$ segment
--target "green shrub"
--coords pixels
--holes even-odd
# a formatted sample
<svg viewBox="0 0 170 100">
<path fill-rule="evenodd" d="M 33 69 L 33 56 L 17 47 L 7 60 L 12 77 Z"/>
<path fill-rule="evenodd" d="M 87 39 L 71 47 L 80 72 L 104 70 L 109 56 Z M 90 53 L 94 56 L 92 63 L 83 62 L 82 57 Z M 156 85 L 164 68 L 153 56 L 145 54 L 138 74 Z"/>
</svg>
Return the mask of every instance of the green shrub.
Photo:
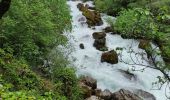
<svg viewBox="0 0 170 100">
<path fill-rule="evenodd" d="M 61 94 L 65 96 L 70 100 L 79 100 L 81 99 L 80 90 L 78 86 L 78 80 L 75 74 L 75 70 L 71 68 L 56 68 L 58 69 L 54 69 L 54 77 L 57 83 L 59 81 L 61 84 L 62 82 L 61 87 Z"/>
<path fill-rule="evenodd" d="M 81 94 L 80 94 L 81 92 L 78 85 L 78 80 L 75 73 L 75 69 L 71 67 L 68 66 L 71 66 L 70 62 L 69 62 L 67 57 L 63 55 L 62 49 L 59 49 L 62 51 L 59 51 L 55 49 L 49 54 L 49 59 L 54 63 L 50 65 L 46 70 L 46 72 L 51 79 L 54 83 L 58 84 L 58 92 L 62 95 L 66 96 L 68 99 L 69 100 L 81 100 Z M 54 56 L 55 55 L 57 56 Z"/>
<path fill-rule="evenodd" d="M 130 10 L 125 10 L 120 13 L 120 16 L 118 16 L 114 25 L 114 29 L 121 33 L 124 36 L 130 38 L 145 38 L 149 39 L 154 38 L 158 30 L 157 26 L 154 22 L 154 21 L 151 16 L 150 12 L 147 10 L 142 9 L 138 8 Z"/>
<path fill-rule="evenodd" d="M 2 80 L 5 80 L 0 82 L 4 87 L 4 88 L 0 88 L 0 95 L 3 99 L 16 100 L 23 100 L 27 99 L 36 100 L 40 100 L 44 99 L 51 100 L 79 100 L 79 90 L 77 86 L 77 78 L 73 69 L 67 67 L 69 63 L 64 57 L 60 50 L 53 49 L 59 45 L 64 45 L 67 41 L 66 37 L 61 33 L 67 30 L 71 30 L 71 18 L 68 6 L 65 0 L 18 0 L 16 1 L 12 1 L 11 6 L 9 10 L 3 17 L 0 21 L 0 39 L 2 40 L 0 43 L 0 72 L 2 75 Z M 42 61 L 45 59 L 50 59 L 53 64 L 43 68 L 38 66 L 43 66 Z M 57 54 L 53 54 L 51 58 L 50 52 L 52 52 L 57 50 Z M 6 83 L 10 83 L 10 87 L 5 87 Z M 47 76 L 44 74 L 48 74 Z"/>
<path fill-rule="evenodd" d="M 69 11 L 66 4 L 66 1 L 60 0 L 51 0 L 47 2 L 48 1 L 37 0 L 39 1 L 31 0 L 18 0 L 12 2 L 10 9 L 6 15 L 1 21 L 0 32 L 5 38 L 6 39 L 4 43 L 3 42 L 3 46 L 10 45 L 10 47 L 14 50 L 14 54 L 18 57 L 23 57 L 33 64 L 33 60 L 35 63 L 42 57 L 52 48 L 57 45 L 62 44 L 66 42 L 66 38 L 61 34 L 64 29 L 70 29 L 71 23 L 70 18 Z"/>
<path fill-rule="evenodd" d="M 127 8 L 127 5 L 130 3 L 136 1 L 134 0 L 94 0 L 96 7 L 96 9 L 102 12 L 106 13 L 110 15 L 116 15 L 123 9 Z"/>
<path fill-rule="evenodd" d="M 1 66 L 0 71 L 2 75 L 2 78 L 5 82 L 10 83 L 14 86 L 13 89 L 14 90 L 18 90 L 23 89 L 27 90 L 32 89 L 41 89 L 43 88 L 41 79 L 31 70 L 29 66 L 24 60 L 20 60 L 14 59 L 14 57 L 9 51 L 5 51 L 2 49 L 0 49 L 0 64 Z"/>
</svg>

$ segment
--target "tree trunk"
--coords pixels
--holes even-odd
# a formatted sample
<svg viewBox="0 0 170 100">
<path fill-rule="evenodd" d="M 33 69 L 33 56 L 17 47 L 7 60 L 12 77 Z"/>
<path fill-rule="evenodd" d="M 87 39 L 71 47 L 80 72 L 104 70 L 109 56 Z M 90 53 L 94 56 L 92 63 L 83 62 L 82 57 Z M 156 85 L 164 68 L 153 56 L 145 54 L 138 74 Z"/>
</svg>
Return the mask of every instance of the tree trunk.
<svg viewBox="0 0 170 100">
<path fill-rule="evenodd" d="M 4 14 L 9 10 L 11 2 L 11 0 L 1 0 L 0 5 L 0 20 Z"/>
</svg>

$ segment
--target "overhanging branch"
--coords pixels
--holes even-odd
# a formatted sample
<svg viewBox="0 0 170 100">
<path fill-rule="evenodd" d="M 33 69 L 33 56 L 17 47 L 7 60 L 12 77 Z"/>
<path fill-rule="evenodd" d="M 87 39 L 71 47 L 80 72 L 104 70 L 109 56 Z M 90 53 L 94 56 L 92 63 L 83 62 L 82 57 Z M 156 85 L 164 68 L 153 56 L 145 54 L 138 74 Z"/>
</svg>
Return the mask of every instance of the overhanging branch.
<svg viewBox="0 0 170 100">
<path fill-rule="evenodd" d="M 0 20 L 4 14 L 9 10 L 11 2 L 11 0 L 2 0 L 0 3 Z"/>
</svg>

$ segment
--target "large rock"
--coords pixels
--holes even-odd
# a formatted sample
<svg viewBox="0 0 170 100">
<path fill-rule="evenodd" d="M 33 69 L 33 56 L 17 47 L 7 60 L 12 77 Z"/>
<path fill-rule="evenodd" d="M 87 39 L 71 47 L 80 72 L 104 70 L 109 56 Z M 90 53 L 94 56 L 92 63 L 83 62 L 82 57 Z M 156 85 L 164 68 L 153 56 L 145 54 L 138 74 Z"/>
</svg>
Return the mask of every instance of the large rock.
<svg viewBox="0 0 170 100">
<path fill-rule="evenodd" d="M 129 91 L 124 89 L 120 89 L 120 90 L 112 94 L 112 99 L 110 100 L 144 100 L 141 98 L 137 95 Z"/>
<path fill-rule="evenodd" d="M 102 21 L 100 13 L 96 11 L 92 11 L 88 10 L 84 12 L 83 11 L 83 15 L 86 17 L 87 21 L 87 24 L 90 26 L 99 26 L 103 24 L 103 21 Z"/>
<path fill-rule="evenodd" d="M 101 62 L 106 62 L 112 64 L 117 64 L 118 62 L 118 56 L 116 52 L 117 51 L 112 50 L 111 51 L 103 53 L 101 57 Z"/>
<path fill-rule="evenodd" d="M 92 77 L 87 76 L 83 76 L 80 81 L 82 83 L 83 83 L 88 86 L 92 88 L 92 89 L 96 89 L 97 87 L 97 80 L 92 78 Z"/>
<path fill-rule="evenodd" d="M 103 32 L 94 32 L 92 35 L 94 39 L 102 39 L 106 37 L 106 34 Z"/>
<path fill-rule="evenodd" d="M 140 42 L 138 46 L 139 48 L 145 50 L 145 51 L 147 54 L 147 58 L 149 59 L 151 57 L 152 53 L 152 47 L 150 43 L 150 41 L 146 40 L 140 40 Z"/>
<path fill-rule="evenodd" d="M 102 21 L 100 13 L 96 11 L 92 11 L 88 9 L 88 6 L 84 6 L 83 4 L 79 3 L 77 6 L 77 7 L 81 12 L 82 10 L 82 14 L 86 17 L 87 21 L 87 24 L 90 26 L 99 26 L 103 24 L 103 21 Z"/>
<path fill-rule="evenodd" d="M 141 97 L 145 100 L 156 100 L 155 96 L 152 94 L 148 92 L 144 91 L 140 89 L 139 89 L 135 91 L 135 95 L 136 94 Z"/>
<path fill-rule="evenodd" d="M 111 100 L 112 98 L 112 94 L 109 90 L 105 89 L 105 90 L 101 92 L 99 97 L 105 100 Z"/>
<path fill-rule="evenodd" d="M 107 51 L 108 49 L 106 46 L 106 37 L 105 39 L 106 35 L 104 32 L 94 32 L 92 35 L 95 40 L 93 46 L 97 48 L 95 49 L 97 49 L 101 51 Z"/>
<path fill-rule="evenodd" d="M 98 50 L 103 51 L 107 51 L 108 49 L 106 46 L 106 38 L 101 38 L 103 39 L 95 39 L 93 46 Z"/>
</svg>

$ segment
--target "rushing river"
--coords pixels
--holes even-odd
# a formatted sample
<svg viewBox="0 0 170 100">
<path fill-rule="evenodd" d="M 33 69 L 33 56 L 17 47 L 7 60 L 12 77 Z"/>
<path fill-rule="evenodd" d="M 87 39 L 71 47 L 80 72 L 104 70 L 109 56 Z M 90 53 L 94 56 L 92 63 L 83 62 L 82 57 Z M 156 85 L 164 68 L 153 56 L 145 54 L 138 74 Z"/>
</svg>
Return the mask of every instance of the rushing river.
<svg viewBox="0 0 170 100">
<path fill-rule="evenodd" d="M 104 19 L 110 17 L 102 13 L 102 17 L 104 24 L 100 26 L 96 26 L 94 30 L 94 28 L 88 28 L 88 27 L 85 23 L 77 21 L 83 17 L 82 12 L 78 10 L 77 5 L 79 3 L 81 3 L 81 1 L 69 1 L 67 2 L 70 7 L 72 18 L 72 24 L 73 28 L 72 32 L 68 32 L 64 34 L 69 38 L 69 42 L 74 49 L 69 56 L 69 58 L 73 63 L 77 70 L 77 74 L 78 76 L 83 75 L 87 75 L 92 77 L 97 80 L 97 84 L 100 89 L 105 90 L 103 89 L 108 89 L 113 92 L 114 92 L 122 88 L 130 90 L 139 89 L 150 92 L 151 93 L 155 96 L 157 100 L 166 100 L 165 94 L 165 90 L 164 85 L 161 90 L 154 90 L 155 86 L 152 85 L 152 83 L 157 81 L 157 76 L 163 76 L 161 75 L 163 74 L 156 70 L 148 68 L 143 71 L 144 72 L 138 71 L 132 71 L 133 66 L 124 63 L 119 60 L 118 64 L 101 63 L 101 56 L 103 52 L 95 49 L 93 46 L 94 40 L 92 36 L 93 32 L 102 32 L 105 27 L 109 26 Z M 108 33 L 107 32 L 106 40 L 106 44 L 109 50 L 114 50 L 118 47 L 124 48 L 123 49 L 121 58 L 126 62 L 129 63 L 139 62 L 145 65 L 149 65 L 151 64 L 147 61 L 142 59 L 147 59 L 145 54 L 145 58 L 139 55 L 137 56 L 136 57 L 135 53 L 144 53 L 144 51 L 138 48 L 139 41 L 132 39 L 124 39 L 119 35 L 115 35 Z M 131 80 L 125 77 L 120 71 L 120 69 L 123 70 L 128 70 L 136 76 L 136 79 L 131 79 Z M 85 49 L 80 49 L 79 45 L 82 44 L 80 43 L 84 44 Z M 141 69 L 144 67 L 135 65 L 136 70 L 137 69 Z M 85 2 L 91 6 L 93 6 L 91 2 Z M 131 50 L 135 51 L 131 53 L 128 52 Z"/>
</svg>

